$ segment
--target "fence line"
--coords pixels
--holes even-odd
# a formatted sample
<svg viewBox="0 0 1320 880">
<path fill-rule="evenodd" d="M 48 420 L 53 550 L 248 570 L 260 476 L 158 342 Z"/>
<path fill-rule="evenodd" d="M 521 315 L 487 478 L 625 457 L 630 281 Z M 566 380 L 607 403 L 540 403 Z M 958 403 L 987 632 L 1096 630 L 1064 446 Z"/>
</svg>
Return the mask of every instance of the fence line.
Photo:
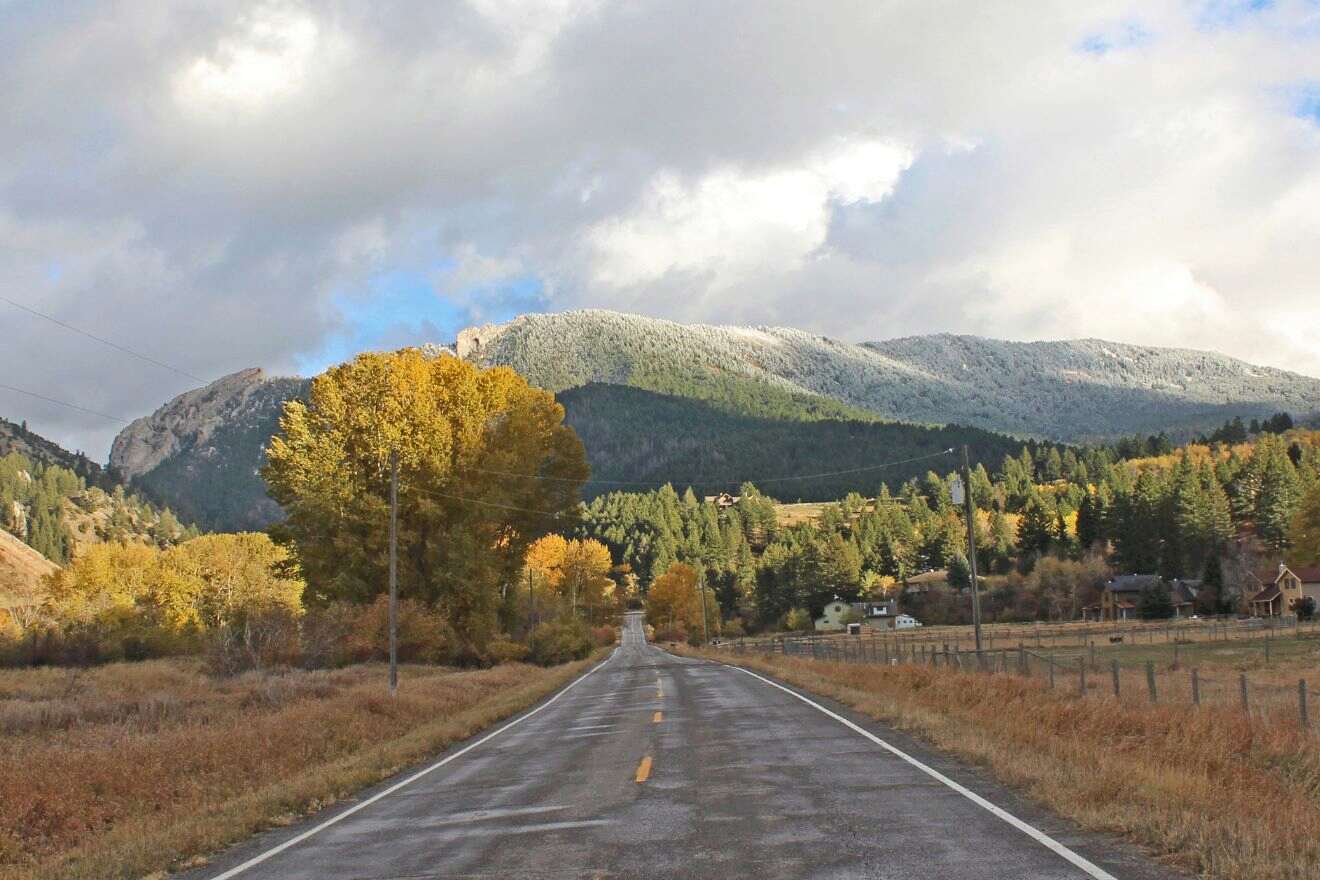
<svg viewBox="0 0 1320 880">
<path fill-rule="evenodd" d="M 920 640 L 849 636 L 838 638 L 784 636 L 767 639 L 727 641 L 717 647 L 738 654 L 777 654 L 821 661 L 890 666 L 902 664 L 996 675 L 1013 675 L 1038 679 L 1051 689 L 1074 688 L 1079 696 L 1133 703 L 1237 708 L 1250 716 L 1274 722 L 1289 720 L 1310 731 L 1311 688 L 1304 678 L 1286 685 L 1249 677 L 1247 673 L 1224 669 L 1207 677 L 1197 666 L 1182 670 L 1176 661 L 1172 668 L 1158 668 L 1152 659 L 1129 663 L 1113 657 L 1103 664 L 1091 649 L 1063 655 L 1032 650 L 1023 641 L 1012 647 L 964 649 L 957 641 L 939 645 Z"/>
</svg>

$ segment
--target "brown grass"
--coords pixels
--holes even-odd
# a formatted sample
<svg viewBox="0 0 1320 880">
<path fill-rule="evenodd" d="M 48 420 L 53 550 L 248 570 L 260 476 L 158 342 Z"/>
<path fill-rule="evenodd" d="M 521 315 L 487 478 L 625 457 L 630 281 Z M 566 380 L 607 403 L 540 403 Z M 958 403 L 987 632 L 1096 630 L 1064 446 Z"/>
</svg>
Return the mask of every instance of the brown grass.
<svg viewBox="0 0 1320 880">
<path fill-rule="evenodd" d="M 365 665 L 330 671 L 250 674 L 222 682 L 207 677 L 197 660 L 160 660 L 80 671 L 51 669 L 0 671 L 0 879 L 140 877 L 216 851 L 252 833 L 330 804 L 534 703 L 585 670 L 591 660 L 548 669 L 517 664 L 473 671 L 404 666 L 397 698 L 385 694 L 383 666 Z"/>
<path fill-rule="evenodd" d="M 903 665 L 882 667 L 821 662 L 797 658 L 707 654 L 716 660 L 736 662 L 833 699 L 921 738 L 937 748 L 989 769 L 997 778 L 1086 828 L 1125 835 L 1174 863 L 1208 877 L 1241 880 L 1298 880 L 1320 876 L 1320 753 L 1313 738 L 1293 725 L 1267 724 L 1232 710 L 1129 704 L 1050 691 L 1038 680 Z"/>
</svg>

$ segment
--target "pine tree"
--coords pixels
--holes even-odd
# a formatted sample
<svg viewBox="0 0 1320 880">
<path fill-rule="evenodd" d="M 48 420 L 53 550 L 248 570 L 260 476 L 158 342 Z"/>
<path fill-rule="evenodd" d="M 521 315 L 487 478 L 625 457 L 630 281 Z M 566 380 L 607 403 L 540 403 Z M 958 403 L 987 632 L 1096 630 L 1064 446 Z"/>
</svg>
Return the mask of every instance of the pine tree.
<svg viewBox="0 0 1320 880">
<path fill-rule="evenodd" d="M 1028 558 L 1041 556 L 1047 554 L 1055 537 L 1053 519 L 1041 496 L 1033 496 L 1027 502 L 1018 525 L 1017 540 L 1019 553 Z"/>
</svg>

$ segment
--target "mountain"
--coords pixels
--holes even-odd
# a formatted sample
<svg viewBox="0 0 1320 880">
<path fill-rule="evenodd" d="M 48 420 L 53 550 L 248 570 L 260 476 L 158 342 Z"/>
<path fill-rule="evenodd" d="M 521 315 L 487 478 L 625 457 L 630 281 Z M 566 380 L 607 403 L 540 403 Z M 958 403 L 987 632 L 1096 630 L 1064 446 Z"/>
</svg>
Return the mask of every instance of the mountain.
<svg viewBox="0 0 1320 880">
<path fill-rule="evenodd" d="M 136 419 L 114 439 L 110 455 L 110 471 L 154 499 L 171 506 L 182 518 L 208 530 L 246 530 L 263 528 L 280 517 L 280 508 L 268 496 L 259 472 L 264 459 L 264 446 L 277 429 L 284 401 L 307 395 L 310 379 L 268 377 L 261 369 L 249 369 L 222 378 L 203 388 L 181 394 L 145 418 Z"/>
<path fill-rule="evenodd" d="M 1216 428 L 1233 416 L 1256 418 L 1287 410 L 1300 417 L 1320 410 L 1320 379 L 1254 366 L 1218 354 L 1087 340 L 1023 343 L 942 334 L 854 345 L 792 329 L 704 326 L 591 310 L 522 316 L 506 324 L 465 329 L 452 347 L 429 346 L 479 364 L 512 366 L 535 384 L 560 393 L 568 421 L 582 436 L 597 479 L 650 484 L 694 481 L 711 492 L 721 480 L 760 475 L 848 470 L 965 443 L 991 468 L 1022 442 L 1003 435 L 1058 441 L 1105 440 L 1164 431 L 1179 438 Z M 283 400 L 307 395 L 308 379 L 272 377 L 252 368 L 186 393 L 129 426 L 113 443 L 110 469 L 138 489 L 207 529 L 261 528 L 280 516 L 259 477 L 266 442 L 276 429 Z M 893 485 L 933 465 L 925 461 L 891 473 L 869 472 L 776 487 L 783 498 L 825 499 L 849 490 L 873 491 L 881 478 Z M 591 495 L 609 486 L 590 484 Z"/>
<path fill-rule="evenodd" d="M 524 316 L 505 324 L 471 328 L 458 335 L 456 354 L 484 365 L 509 364 L 535 384 L 557 391 L 597 381 L 718 402 L 738 412 L 755 416 L 729 391 L 752 383 L 806 400 L 828 400 L 875 418 L 927 424 L 959 423 L 1019 435 L 1074 442 L 1165 432 L 1181 437 L 1213 429 L 1231 417 L 1256 418 L 1283 411 L 1303 416 L 1320 411 L 1320 379 L 1253 365 L 1217 353 L 1122 344 L 1089 339 L 1025 343 L 944 334 L 851 344 L 791 329 L 685 325 L 651 318 L 593 310 Z"/>
</svg>

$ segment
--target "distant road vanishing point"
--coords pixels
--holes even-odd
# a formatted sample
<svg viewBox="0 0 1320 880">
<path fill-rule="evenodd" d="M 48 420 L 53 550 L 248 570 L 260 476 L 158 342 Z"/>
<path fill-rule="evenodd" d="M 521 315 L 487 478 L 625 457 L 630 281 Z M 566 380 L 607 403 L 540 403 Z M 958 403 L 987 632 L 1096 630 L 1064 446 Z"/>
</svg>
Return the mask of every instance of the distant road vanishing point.
<svg viewBox="0 0 1320 880">
<path fill-rule="evenodd" d="M 499 877 L 517 878 L 642 877 L 872 878 L 1146 880 L 1176 877 L 1124 844 L 1082 831 L 906 737 L 827 702 L 734 667 L 672 655 L 646 642 L 640 613 L 626 616 L 621 643 L 609 659 L 524 715 L 447 751 L 439 759 L 296 825 L 261 835 L 187 877 L 191 880 L 363 880 Z"/>
</svg>

